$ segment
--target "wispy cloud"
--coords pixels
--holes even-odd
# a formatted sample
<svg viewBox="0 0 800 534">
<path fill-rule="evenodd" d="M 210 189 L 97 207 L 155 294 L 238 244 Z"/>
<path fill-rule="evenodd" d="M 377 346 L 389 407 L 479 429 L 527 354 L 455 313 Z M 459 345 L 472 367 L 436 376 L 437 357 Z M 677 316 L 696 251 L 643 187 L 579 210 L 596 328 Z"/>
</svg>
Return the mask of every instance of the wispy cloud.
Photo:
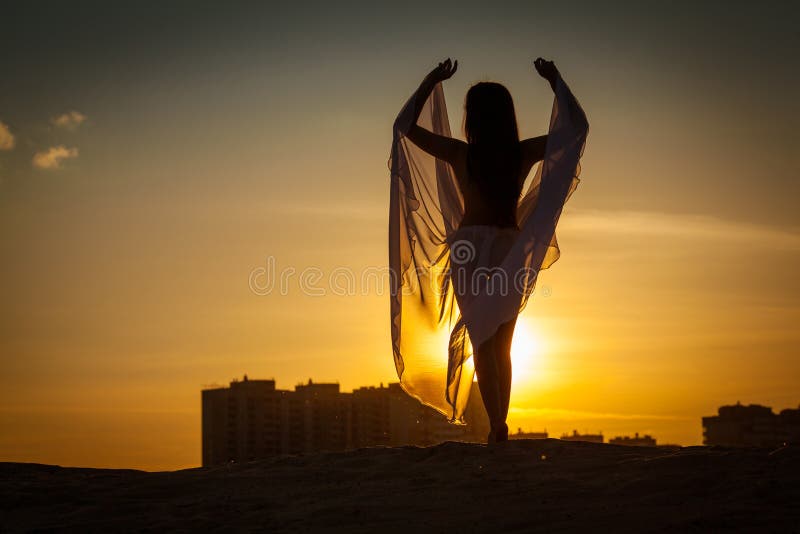
<svg viewBox="0 0 800 534">
<path fill-rule="evenodd" d="M 0 150 L 10 150 L 14 148 L 15 144 L 15 137 L 10 131 L 7 125 L 0 121 Z"/>
<path fill-rule="evenodd" d="M 633 237 L 669 237 L 720 242 L 742 242 L 752 244 L 759 243 L 767 247 L 795 251 L 800 250 L 800 230 L 792 228 L 787 229 L 738 221 L 728 220 L 705 215 L 675 214 L 656 212 L 581 210 L 570 213 L 559 221 L 559 228 L 594 234 L 600 233 L 608 235 L 625 235 Z"/>
<path fill-rule="evenodd" d="M 85 121 L 87 117 L 83 113 L 73 110 L 52 118 L 51 123 L 55 126 L 71 130 L 75 130 L 79 125 Z"/>
<path fill-rule="evenodd" d="M 78 148 L 68 148 L 62 145 L 52 147 L 45 151 L 36 153 L 33 158 L 33 164 L 35 168 L 52 170 L 61 168 L 61 164 L 64 160 L 78 157 Z"/>
</svg>

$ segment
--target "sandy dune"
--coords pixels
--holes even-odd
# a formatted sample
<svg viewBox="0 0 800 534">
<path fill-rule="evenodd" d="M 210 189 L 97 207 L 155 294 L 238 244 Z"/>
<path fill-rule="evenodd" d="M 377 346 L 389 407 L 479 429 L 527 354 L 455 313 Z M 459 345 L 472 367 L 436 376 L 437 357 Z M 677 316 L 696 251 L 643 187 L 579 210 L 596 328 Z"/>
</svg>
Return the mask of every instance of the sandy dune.
<svg viewBox="0 0 800 534">
<path fill-rule="evenodd" d="M 0 463 L 0 530 L 59 529 L 86 530 L 213 529 L 295 531 L 400 532 L 570 531 L 701 532 L 730 530 L 800 532 L 800 446 L 776 450 L 691 447 L 675 450 L 605 445 L 548 439 L 513 441 L 491 449 L 481 445 L 448 442 L 431 448 L 378 448 L 290 457 L 215 468 L 152 473 L 138 471 L 67 468 L 35 464 Z"/>
</svg>

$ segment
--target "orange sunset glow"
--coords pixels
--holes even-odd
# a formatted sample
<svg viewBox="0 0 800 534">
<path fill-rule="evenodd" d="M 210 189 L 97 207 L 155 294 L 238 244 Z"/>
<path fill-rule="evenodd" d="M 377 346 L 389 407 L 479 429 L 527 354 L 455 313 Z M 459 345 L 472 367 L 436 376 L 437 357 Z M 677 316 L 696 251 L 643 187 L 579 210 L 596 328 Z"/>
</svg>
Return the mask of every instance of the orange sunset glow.
<svg viewBox="0 0 800 534">
<path fill-rule="evenodd" d="M 756 13 L 743 7 L 602 6 L 586 1 L 577 9 L 514 1 L 503 10 L 473 3 L 409 7 L 372 4 L 351 8 L 167 6 L 113 7 L 100 3 L 52 3 L 45 15 L 24 4 L 11 9 L 0 57 L 0 402 L 0 460 L 80 466 L 170 470 L 201 465 L 201 390 L 243 376 L 275 380 L 281 390 L 306 382 L 338 382 L 342 391 L 398 381 L 392 354 L 388 294 L 368 273 L 386 268 L 390 176 L 387 167 L 394 118 L 424 76 L 443 57 L 459 58 L 459 71 L 444 87 L 453 136 L 463 140 L 464 96 L 474 82 L 501 81 L 513 95 L 521 138 L 546 134 L 554 95 L 530 66 L 534 57 L 553 57 L 590 119 L 591 129 L 581 163 L 580 184 L 556 228 L 562 257 L 543 273 L 517 325 L 512 348 L 513 382 L 508 427 L 558 436 L 575 431 L 615 435 L 652 434 L 663 444 L 702 445 L 701 418 L 737 401 L 785 409 L 800 404 L 800 243 L 798 137 L 800 74 L 786 60 L 797 43 L 796 19 L 777 8 Z"/>
</svg>

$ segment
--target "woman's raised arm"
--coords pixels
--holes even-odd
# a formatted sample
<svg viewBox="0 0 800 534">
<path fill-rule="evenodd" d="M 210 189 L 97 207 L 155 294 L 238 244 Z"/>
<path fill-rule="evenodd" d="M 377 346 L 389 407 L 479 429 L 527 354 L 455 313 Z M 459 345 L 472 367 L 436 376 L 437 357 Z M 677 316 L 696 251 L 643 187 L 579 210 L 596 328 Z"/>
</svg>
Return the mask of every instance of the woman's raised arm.
<svg viewBox="0 0 800 534">
<path fill-rule="evenodd" d="M 543 135 L 536 137 L 526 139 L 520 142 L 521 147 L 523 168 L 529 169 L 536 163 L 544 158 L 548 135 Z M 538 74 L 548 82 L 555 93 L 557 80 L 560 75 L 553 61 L 547 61 L 540 57 L 535 60 L 533 64 Z"/>
<path fill-rule="evenodd" d="M 428 153 L 439 159 L 452 163 L 456 160 L 465 143 L 459 140 L 436 134 L 418 125 L 417 121 L 424 105 L 437 83 L 449 79 L 457 71 L 458 61 L 453 62 L 448 58 L 429 73 L 423 81 L 414 96 L 415 110 L 413 121 L 406 135 L 412 142 Z"/>
</svg>

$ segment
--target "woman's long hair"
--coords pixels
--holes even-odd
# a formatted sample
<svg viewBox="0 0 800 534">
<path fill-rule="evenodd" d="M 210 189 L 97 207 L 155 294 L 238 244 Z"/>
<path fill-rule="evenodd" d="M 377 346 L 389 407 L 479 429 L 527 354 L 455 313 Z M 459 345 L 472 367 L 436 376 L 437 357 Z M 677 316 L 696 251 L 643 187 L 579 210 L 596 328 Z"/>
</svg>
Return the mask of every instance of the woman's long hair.
<svg viewBox="0 0 800 534">
<path fill-rule="evenodd" d="M 468 90 L 465 101 L 464 130 L 469 145 L 467 162 L 470 179 L 477 182 L 483 194 L 489 201 L 513 198 L 518 199 L 521 187 L 519 177 L 521 165 L 521 154 L 517 124 L 513 101 L 510 93 L 503 85 L 493 82 L 478 82 Z"/>
</svg>

